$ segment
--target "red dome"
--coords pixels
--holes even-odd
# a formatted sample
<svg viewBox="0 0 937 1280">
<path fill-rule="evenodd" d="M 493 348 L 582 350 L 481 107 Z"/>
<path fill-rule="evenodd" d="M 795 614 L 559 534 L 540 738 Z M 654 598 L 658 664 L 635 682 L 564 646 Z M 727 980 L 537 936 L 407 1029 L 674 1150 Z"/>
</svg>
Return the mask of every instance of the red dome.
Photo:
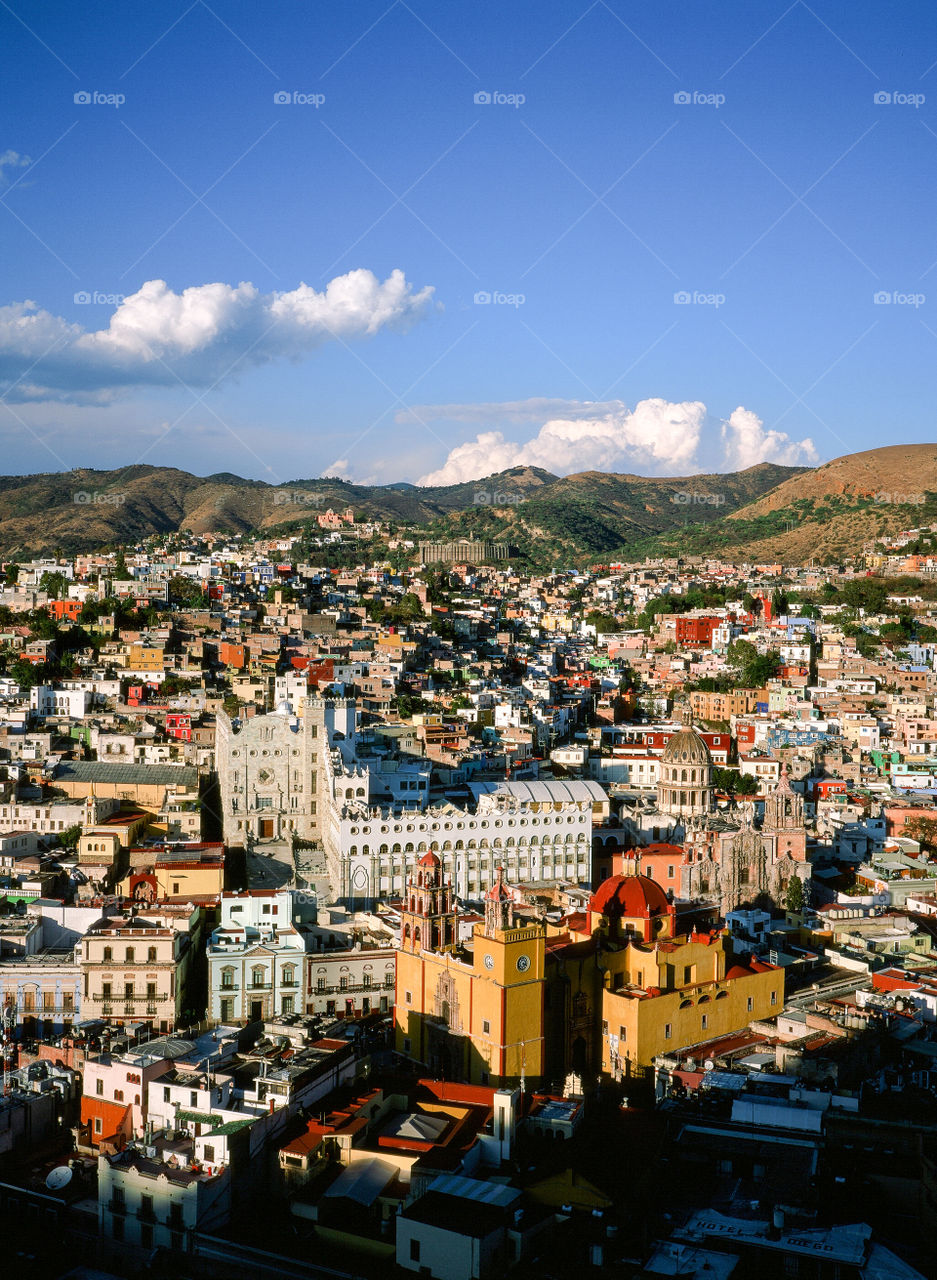
<svg viewBox="0 0 937 1280">
<path fill-rule="evenodd" d="M 433 850 L 430 850 L 420 858 L 418 865 L 426 867 L 441 867 L 441 861 Z"/>
<path fill-rule="evenodd" d="M 592 896 L 589 906 L 590 911 L 597 914 L 618 917 L 644 917 L 667 912 L 671 906 L 663 888 L 651 878 L 643 875 L 617 875 L 606 879 Z"/>
</svg>

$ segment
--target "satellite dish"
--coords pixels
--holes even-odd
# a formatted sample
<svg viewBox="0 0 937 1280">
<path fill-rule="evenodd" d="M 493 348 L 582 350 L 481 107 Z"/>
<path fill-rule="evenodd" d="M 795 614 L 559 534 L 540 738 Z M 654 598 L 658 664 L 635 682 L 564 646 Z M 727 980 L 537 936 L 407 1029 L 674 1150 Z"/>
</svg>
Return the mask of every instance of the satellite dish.
<svg viewBox="0 0 937 1280">
<path fill-rule="evenodd" d="M 45 1185 L 49 1190 L 56 1191 L 64 1189 L 70 1182 L 73 1176 L 73 1170 L 67 1166 L 58 1166 L 50 1171 L 45 1180 Z"/>
<path fill-rule="evenodd" d="M 708 1058 L 704 1062 L 703 1067 L 704 1071 L 709 1072 L 713 1070 L 715 1065 L 713 1060 Z"/>
</svg>

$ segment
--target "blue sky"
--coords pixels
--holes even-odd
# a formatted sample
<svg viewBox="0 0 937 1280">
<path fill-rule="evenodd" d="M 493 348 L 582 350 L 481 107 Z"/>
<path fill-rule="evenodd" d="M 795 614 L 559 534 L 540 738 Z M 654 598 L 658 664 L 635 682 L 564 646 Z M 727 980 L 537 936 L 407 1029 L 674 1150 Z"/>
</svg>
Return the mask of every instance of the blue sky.
<svg viewBox="0 0 937 1280">
<path fill-rule="evenodd" d="M 5 72 L 0 90 L 0 220 L 4 247 L 0 310 L 0 429 L 6 473 L 150 463 L 284 480 L 328 473 L 372 481 L 468 479 L 524 462 L 566 472 L 594 468 L 657 474 L 734 469 L 764 459 L 806 463 L 881 444 L 930 440 L 937 360 L 937 244 L 933 232 L 937 134 L 937 11 L 931 3 L 630 3 L 301 3 L 11 4 L 0 7 Z"/>
</svg>

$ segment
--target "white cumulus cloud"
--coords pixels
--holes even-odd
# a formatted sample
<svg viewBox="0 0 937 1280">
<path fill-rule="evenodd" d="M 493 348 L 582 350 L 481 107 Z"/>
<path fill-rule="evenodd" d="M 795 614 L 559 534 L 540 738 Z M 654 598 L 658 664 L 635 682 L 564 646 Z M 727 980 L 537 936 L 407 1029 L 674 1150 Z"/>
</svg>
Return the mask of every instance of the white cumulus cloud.
<svg viewBox="0 0 937 1280">
<path fill-rule="evenodd" d="M 490 429 L 453 448 L 440 468 L 422 476 L 417 483 L 423 486 L 447 485 L 480 479 L 515 466 L 536 466 L 560 475 L 590 470 L 665 475 L 693 474 L 705 470 L 734 472 L 767 460 L 787 465 L 816 465 L 819 459 L 812 440 L 796 441 L 783 432 L 765 428 L 761 418 L 739 406 L 718 431 L 708 418 L 706 406 L 699 401 L 676 403 L 653 397 L 639 402 L 632 410 L 622 403 L 564 402 L 564 415 L 549 418 L 532 437 L 522 441 L 509 440 L 500 429 Z M 550 401 L 509 402 L 504 424 L 518 424 L 520 407 Z M 467 406 L 441 406 L 444 416 L 463 421 L 472 420 Z M 489 420 L 499 418 L 496 405 L 484 405 Z"/>
<path fill-rule="evenodd" d="M 147 281 L 135 294 L 118 301 L 106 328 L 88 331 L 25 300 L 0 308 L 0 383 L 14 399 L 81 399 L 93 394 L 105 399 L 119 388 L 178 384 L 205 385 L 249 367 L 281 358 L 299 359 L 327 341 L 369 337 L 384 329 L 404 329 L 424 315 L 434 294 L 431 285 L 415 292 L 401 270 L 394 270 L 382 283 L 370 270 L 358 269 L 331 280 L 321 293 L 303 283 L 290 292 L 263 294 L 251 283 L 213 283 L 190 287 L 177 294 L 162 280 Z"/>
<path fill-rule="evenodd" d="M 430 473 L 418 480 L 419 485 L 445 485 L 476 479 L 516 466 L 535 466 L 560 474 L 591 470 L 612 471 L 637 468 L 659 474 L 692 466 L 699 444 L 707 408 L 700 402 L 671 403 L 657 398 L 640 401 L 632 411 L 620 403 L 595 417 L 566 417 L 547 420 L 533 438 L 523 442 L 508 441 L 500 431 L 481 432 L 475 439 L 453 448 L 441 469 Z"/>
<path fill-rule="evenodd" d="M 783 465 L 817 465 L 820 459 L 812 440 L 808 437 L 801 441 L 792 440 L 786 433 L 773 429 L 765 429 L 763 422 L 755 413 L 739 405 L 722 425 L 721 436 L 724 452 L 724 462 L 726 470 L 743 470 L 762 462 L 771 462 Z"/>
</svg>

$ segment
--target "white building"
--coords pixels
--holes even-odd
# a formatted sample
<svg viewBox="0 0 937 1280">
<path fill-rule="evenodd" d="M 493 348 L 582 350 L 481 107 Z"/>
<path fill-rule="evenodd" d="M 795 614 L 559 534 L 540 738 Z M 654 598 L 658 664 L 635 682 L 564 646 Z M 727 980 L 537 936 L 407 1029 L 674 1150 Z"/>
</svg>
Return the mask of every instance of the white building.
<svg viewBox="0 0 937 1280">
<path fill-rule="evenodd" d="M 233 723 L 222 710 L 217 715 L 215 756 L 221 794 L 224 839 L 227 843 L 238 844 L 249 840 L 289 839 L 292 835 L 307 840 L 319 839 L 328 790 L 319 785 L 322 756 L 334 743 L 343 753 L 352 753 L 356 723 L 355 704 L 344 700 L 307 699 L 301 716 L 286 702 L 274 712 Z"/>
<path fill-rule="evenodd" d="M 68 688 L 45 685 L 37 685 L 30 690 L 30 710 L 39 717 L 56 716 L 66 716 L 73 719 L 81 719 L 91 709 L 93 695 L 89 690 L 78 688 Z"/>
<path fill-rule="evenodd" d="M 315 900 L 310 895 L 293 890 L 249 891 L 221 894 L 221 924 L 214 930 L 208 948 L 209 1018 L 229 1022 L 245 1023 L 303 1011 L 304 961 L 315 919 Z"/>
<path fill-rule="evenodd" d="M 399 812 L 389 808 L 372 808 L 347 801 L 333 809 L 324 835 L 331 884 L 337 900 L 373 900 L 404 891 L 407 868 L 432 846 L 436 849 L 459 897 L 478 898 L 495 882 L 497 867 L 502 864 L 509 881 L 563 880 L 577 882 L 591 880 L 592 819 L 608 812 L 608 796 L 595 781 L 514 782 L 472 784 L 475 808 L 463 808 L 447 803 L 419 812 Z"/>
</svg>

